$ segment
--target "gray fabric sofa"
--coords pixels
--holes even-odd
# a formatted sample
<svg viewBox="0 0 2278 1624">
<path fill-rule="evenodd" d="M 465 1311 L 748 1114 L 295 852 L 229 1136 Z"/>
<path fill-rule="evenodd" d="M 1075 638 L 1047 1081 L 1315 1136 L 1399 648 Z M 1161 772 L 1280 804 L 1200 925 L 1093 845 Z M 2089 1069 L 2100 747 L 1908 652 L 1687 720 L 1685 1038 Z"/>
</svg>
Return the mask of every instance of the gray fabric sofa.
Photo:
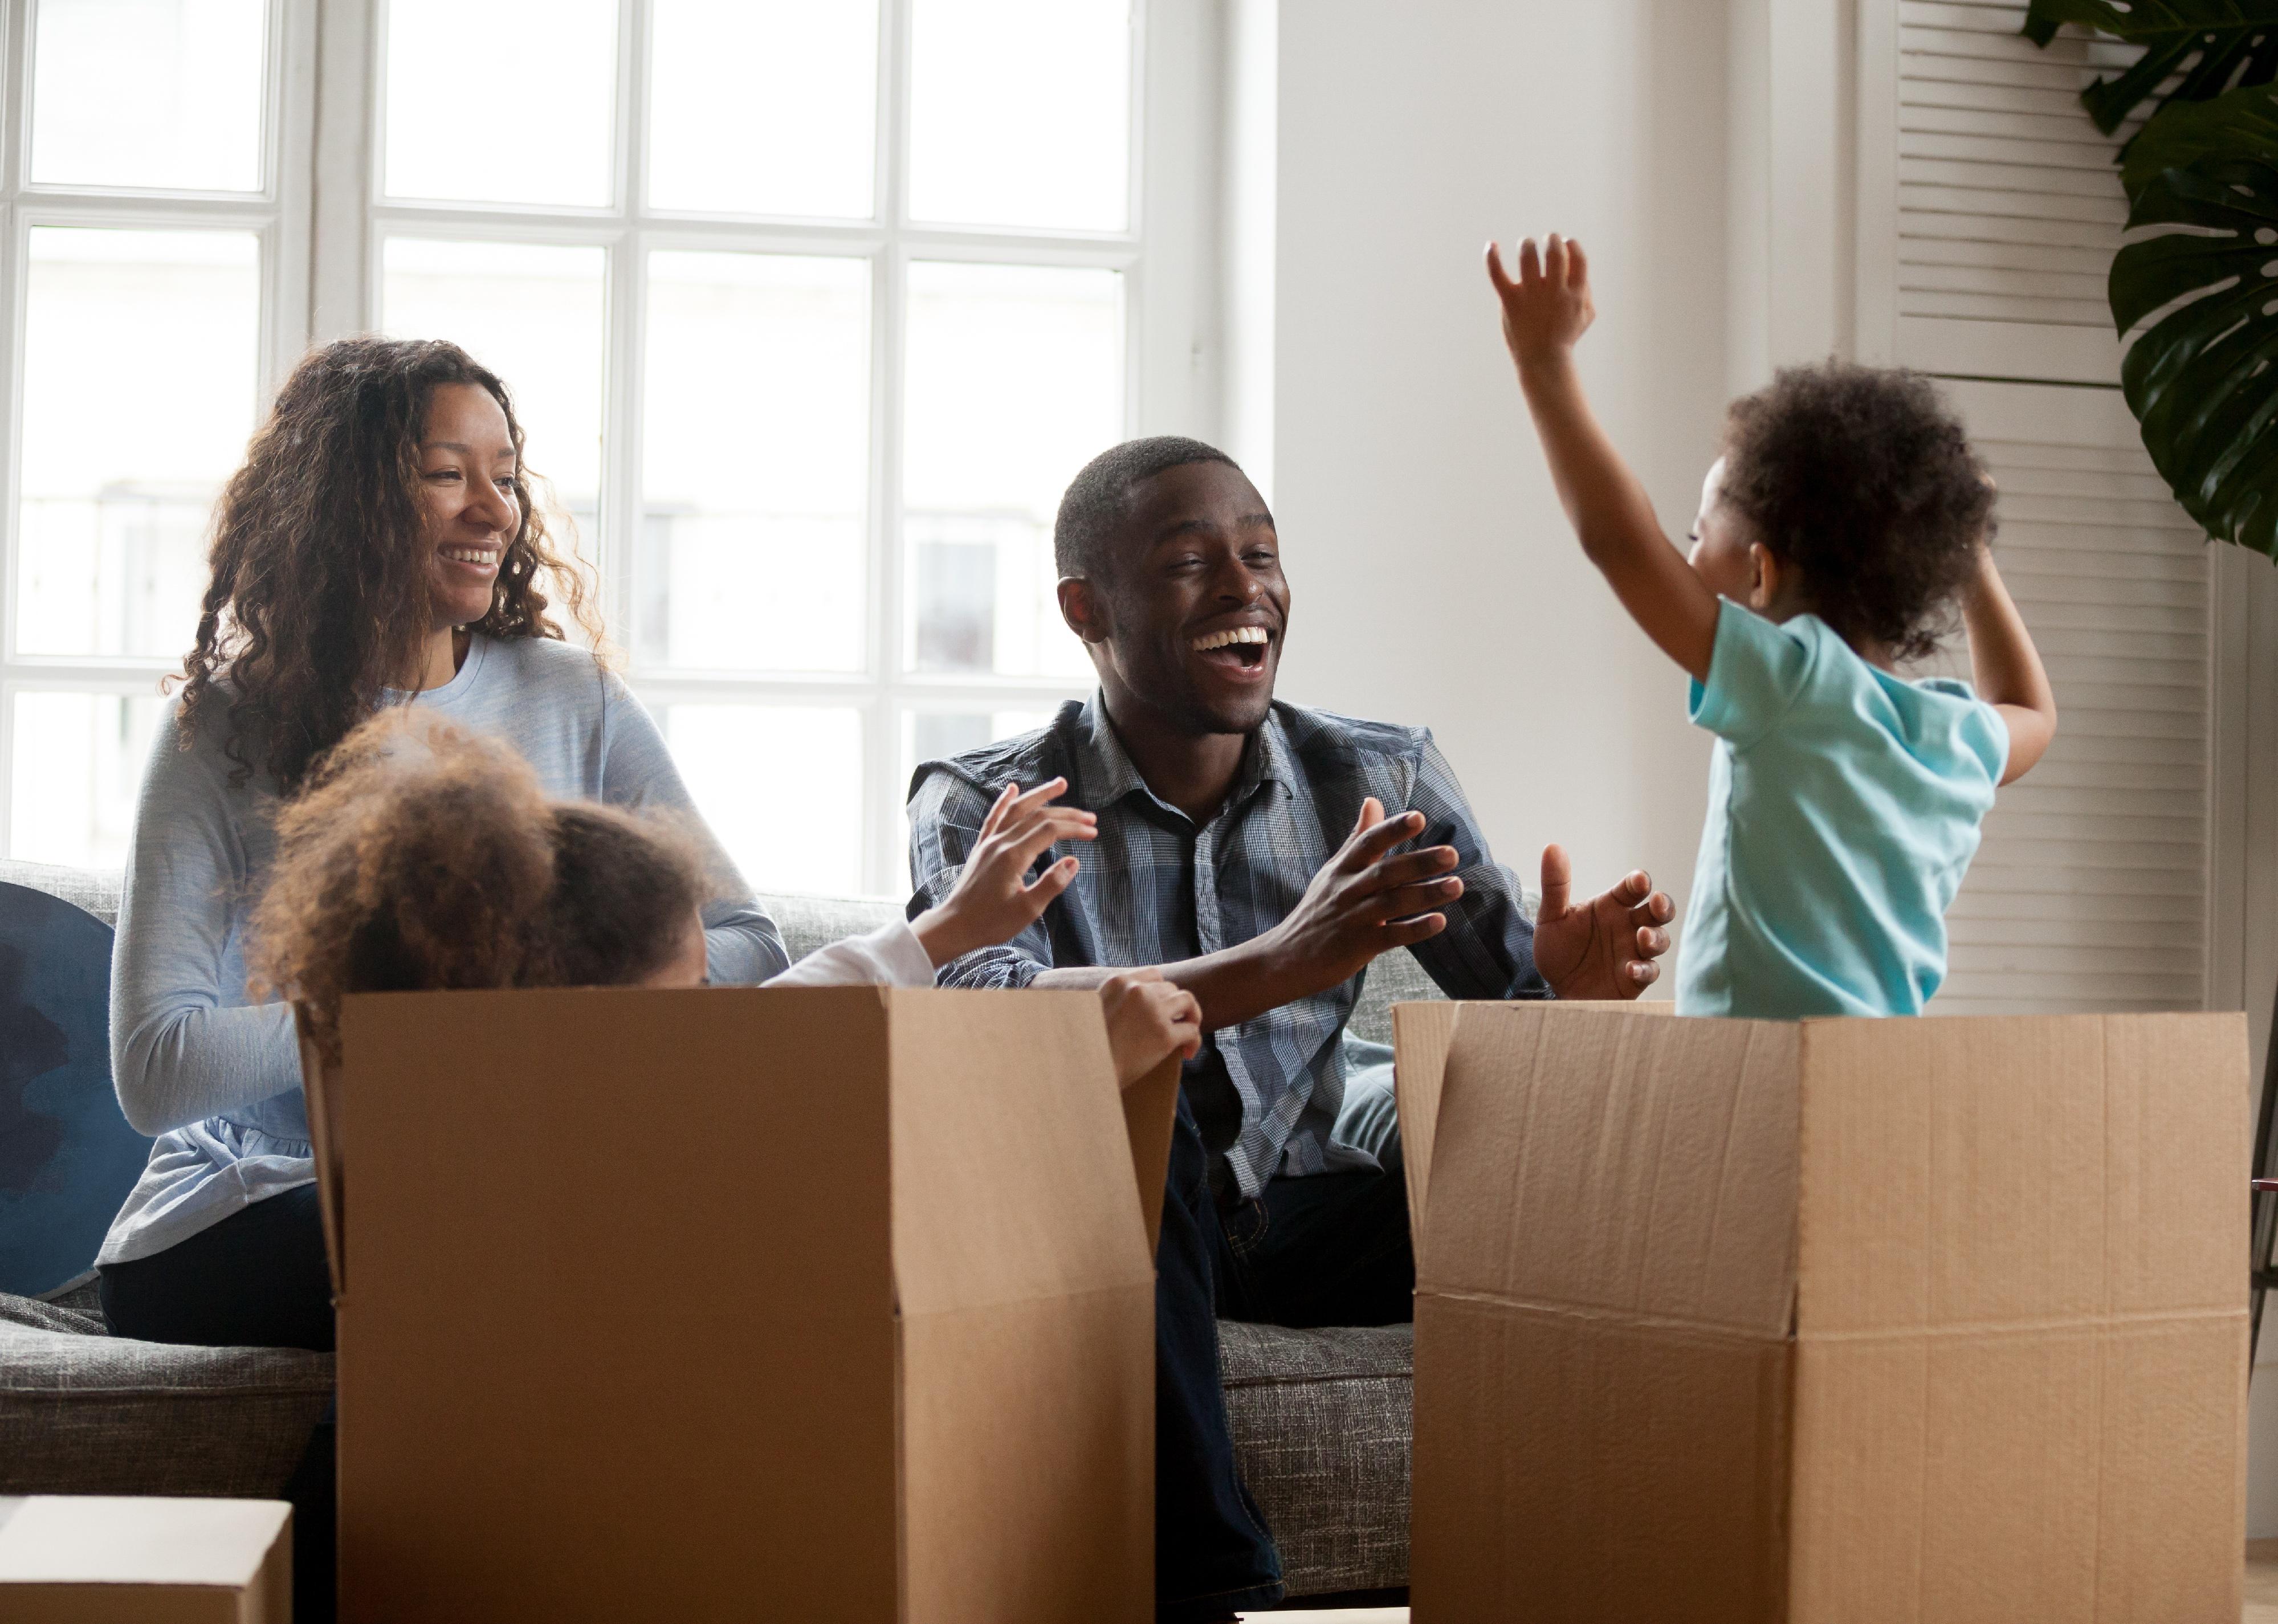
<svg viewBox="0 0 2278 1624">
<path fill-rule="evenodd" d="M 331 1356 L 287 1350 L 180 1348 L 108 1337 L 90 1284 L 45 1303 L 0 1293 L 0 1495 L 47 1492 L 272 1496 L 283 1487 L 332 1393 Z M 1305 1330 L 1223 1323 L 1223 1382 L 1244 1476 L 1278 1538 L 1291 1598 L 1397 1589 L 1407 1584 L 1411 1338 L 1409 1326 Z M 886 901 L 782 896 L 762 897 L 794 957 L 884 921 L 898 905 Z M 1373 967 L 1352 1030 L 1360 1039 L 1388 1043 L 1390 1003 L 1440 995 L 1410 957 L 1398 951 Z M 0 861 L 0 881 L 48 891 L 114 923 L 119 881 L 116 873 Z"/>
</svg>

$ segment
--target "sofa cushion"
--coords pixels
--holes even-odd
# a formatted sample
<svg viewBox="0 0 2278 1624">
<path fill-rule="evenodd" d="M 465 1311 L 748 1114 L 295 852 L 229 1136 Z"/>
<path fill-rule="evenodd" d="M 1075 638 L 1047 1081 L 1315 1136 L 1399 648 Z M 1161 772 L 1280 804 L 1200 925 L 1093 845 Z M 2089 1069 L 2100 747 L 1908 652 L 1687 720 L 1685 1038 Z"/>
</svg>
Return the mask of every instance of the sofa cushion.
<svg viewBox="0 0 2278 1624">
<path fill-rule="evenodd" d="M 284 1489 L 333 1397 L 333 1357 L 299 1350 L 175 1346 L 108 1337 L 89 1286 L 51 1303 L 0 1294 L 0 1495 L 51 1492 L 272 1498 Z"/>
<path fill-rule="evenodd" d="M 1407 949 L 1393 949 L 1371 964 L 1346 1031 L 1352 1037 L 1372 1043 L 1389 1045 L 1393 1040 L 1390 1010 L 1395 1003 L 1443 999 L 1445 995 Z"/>
<path fill-rule="evenodd" d="M 0 859 L 0 883 L 15 884 L 62 898 L 96 918 L 108 926 L 116 927 L 124 873 L 118 868 L 96 869 Z"/>
<path fill-rule="evenodd" d="M 776 923 L 792 962 L 796 962 L 829 942 L 869 933 L 904 915 L 904 903 L 890 898 L 856 898 L 787 894 L 762 893 L 756 898 L 762 910 Z"/>
<path fill-rule="evenodd" d="M 0 1292 L 45 1296 L 87 1277 L 110 1224 L 148 1161 L 150 1142 L 124 1120 L 112 1088 L 108 1008 L 113 931 L 83 910 L 45 890 L 0 881 Z"/>
<path fill-rule="evenodd" d="M 1220 1322 L 1221 1373 L 1229 1419 L 1243 1479 L 1274 1533 L 1291 1597 L 1400 1588 L 1408 1582 L 1412 1330 L 1409 1325 L 1302 1330 L 1234 1322 Z"/>
</svg>

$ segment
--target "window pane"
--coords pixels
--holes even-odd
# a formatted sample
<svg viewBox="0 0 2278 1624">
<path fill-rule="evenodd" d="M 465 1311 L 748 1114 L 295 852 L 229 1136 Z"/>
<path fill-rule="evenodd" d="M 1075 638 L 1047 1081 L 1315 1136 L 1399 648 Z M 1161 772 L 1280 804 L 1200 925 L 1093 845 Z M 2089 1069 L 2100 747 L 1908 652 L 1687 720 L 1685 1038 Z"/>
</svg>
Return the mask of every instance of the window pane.
<svg viewBox="0 0 2278 1624">
<path fill-rule="evenodd" d="M 1050 725 L 1057 712 L 1051 709 L 1016 709 L 989 711 L 952 711 L 913 710 L 904 713 L 902 788 L 906 789 L 917 767 L 924 762 L 942 759 Z"/>
<path fill-rule="evenodd" d="M 920 220 L 1120 232 L 1128 224 L 1129 9 L 1126 0 L 915 0 L 913 29 L 910 213 Z"/>
<path fill-rule="evenodd" d="M 611 202 L 617 0 L 391 0 L 386 13 L 385 193 L 394 197 L 599 207 Z"/>
<path fill-rule="evenodd" d="M 651 139 L 648 202 L 660 210 L 865 218 L 872 214 L 877 30 L 876 5 L 848 0 L 655 0 L 651 45 Z"/>
<path fill-rule="evenodd" d="M 853 709 L 684 703 L 661 707 L 661 721 L 677 763 L 697 805 L 749 883 L 756 890 L 856 896 L 861 890 L 863 804 L 862 729 L 860 713 Z"/>
<path fill-rule="evenodd" d="M 1051 550 L 1051 524 L 1066 483 L 1087 461 L 1123 438 L 1123 278 L 1105 271 L 915 263 L 909 267 L 905 507 L 908 606 L 906 657 L 913 670 L 1088 675 L 1081 644 L 1059 619 Z"/>
<path fill-rule="evenodd" d="M 650 256 L 644 425 L 644 522 L 638 562 L 637 648 L 643 660 L 715 669 L 858 671 L 865 663 L 866 510 L 868 476 L 869 308 L 868 262 L 749 254 L 657 252 Z"/>
<path fill-rule="evenodd" d="M 907 852 L 910 833 L 906 803 L 908 790 L 919 764 L 950 758 L 967 751 L 1006 739 L 1049 725 L 1056 713 L 1049 709 L 1016 709 L 991 711 L 909 710 L 903 713 L 901 768 L 895 791 L 903 803 L 899 810 L 900 850 Z"/>
<path fill-rule="evenodd" d="M 267 6 L 264 0 L 42 0 L 35 13 L 31 179 L 35 183 L 226 191 L 260 190 Z"/>
<path fill-rule="evenodd" d="M 162 703 L 155 694 L 128 695 L 34 691 L 15 697 L 9 854 L 14 859 L 95 866 L 122 865 L 131 836 L 135 803 Z"/>
<path fill-rule="evenodd" d="M 381 295 L 383 330 L 393 337 L 447 339 L 462 346 L 504 381 L 524 432 L 526 467 L 552 488 L 552 515 L 567 514 L 580 532 L 591 534 L 596 526 L 603 422 L 604 250 L 595 248 L 447 241 L 396 236 L 385 243 Z"/>
<path fill-rule="evenodd" d="M 259 341 L 258 248 L 253 233 L 36 227 L 30 232 L 25 337 L 18 620 L 19 647 L 32 653 L 179 655 L 190 645 L 205 579 L 205 529 L 218 488 L 241 458 L 255 418 Z"/>
</svg>

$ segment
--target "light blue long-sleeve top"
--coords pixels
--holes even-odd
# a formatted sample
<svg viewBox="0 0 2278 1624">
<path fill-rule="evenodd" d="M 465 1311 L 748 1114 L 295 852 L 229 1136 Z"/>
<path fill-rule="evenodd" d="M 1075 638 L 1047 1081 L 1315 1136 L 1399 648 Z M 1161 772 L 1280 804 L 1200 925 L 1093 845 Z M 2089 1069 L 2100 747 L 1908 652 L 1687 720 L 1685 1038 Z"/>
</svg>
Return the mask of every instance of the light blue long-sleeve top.
<svg viewBox="0 0 2278 1624">
<path fill-rule="evenodd" d="M 118 1263 L 159 1253 L 254 1202 L 313 1179 L 296 1040 L 287 1005 L 248 1001 L 242 928 L 274 858 L 277 796 L 262 774 L 233 785 L 220 726 L 201 727 L 186 751 L 175 714 L 160 726 L 140 800 L 118 928 L 111 995 L 114 1085 L 129 1123 L 157 1138 L 144 1174 L 115 1220 L 96 1261 Z M 530 762 L 548 795 L 690 813 L 692 827 L 703 830 L 655 724 L 629 690 L 582 649 L 551 639 L 497 640 L 475 635 L 455 679 L 415 698 L 459 725 L 505 739 Z M 788 963 L 779 933 L 738 879 L 732 896 L 706 907 L 708 973 L 715 982 L 753 984 L 775 977 Z M 931 965 L 905 925 L 892 941 L 871 943 L 870 963 L 817 979 L 931 981 Z M 701 833 L 721 874 L 737 873 L 707 831 Z"/>
</svg>

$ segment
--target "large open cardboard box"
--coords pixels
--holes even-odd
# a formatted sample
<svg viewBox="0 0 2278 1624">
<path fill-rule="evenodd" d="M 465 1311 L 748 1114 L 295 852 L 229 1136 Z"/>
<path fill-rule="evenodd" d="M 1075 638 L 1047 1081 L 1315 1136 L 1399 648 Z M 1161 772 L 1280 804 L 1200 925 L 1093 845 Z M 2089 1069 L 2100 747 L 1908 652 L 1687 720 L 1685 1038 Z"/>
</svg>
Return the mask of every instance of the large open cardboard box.
<svg viewBox="0 0 2278 1624">
<path fill-rule="evenodd" d="M 0 1624 L 288 1624 L 292 1615 L 291 1507 L 282 1501 L 160 1497 L 37 1496 L 0 1498 Z"/>
<path fill-rule="evenodd" d="M 2216 1015 L 1739 1022 L 1514 1005 L 1417 1004 L 1395 1010 L 1401 1112 L 1405 1125 L 1418 1262 L 1411 1588 L 1417 1624 L 1510 1619 L 1861 1621 L 2236 1620 L 2244 1540 L 2248 1097 L 2244 1017 Z"/>
<path fill-rule="evenodd" d="M 406 994 L 347 1000 L 341 1071 L 310 1092 L 339 1287 L 341 1617 L 371 1624 L 452 1620 L 1145 1620 L 1152 1617 L 1153 1247 L 1178 1079 L 1176 1059 L 1120 1095 L 1094 995 L 856 988 Z"/>
</svg>

